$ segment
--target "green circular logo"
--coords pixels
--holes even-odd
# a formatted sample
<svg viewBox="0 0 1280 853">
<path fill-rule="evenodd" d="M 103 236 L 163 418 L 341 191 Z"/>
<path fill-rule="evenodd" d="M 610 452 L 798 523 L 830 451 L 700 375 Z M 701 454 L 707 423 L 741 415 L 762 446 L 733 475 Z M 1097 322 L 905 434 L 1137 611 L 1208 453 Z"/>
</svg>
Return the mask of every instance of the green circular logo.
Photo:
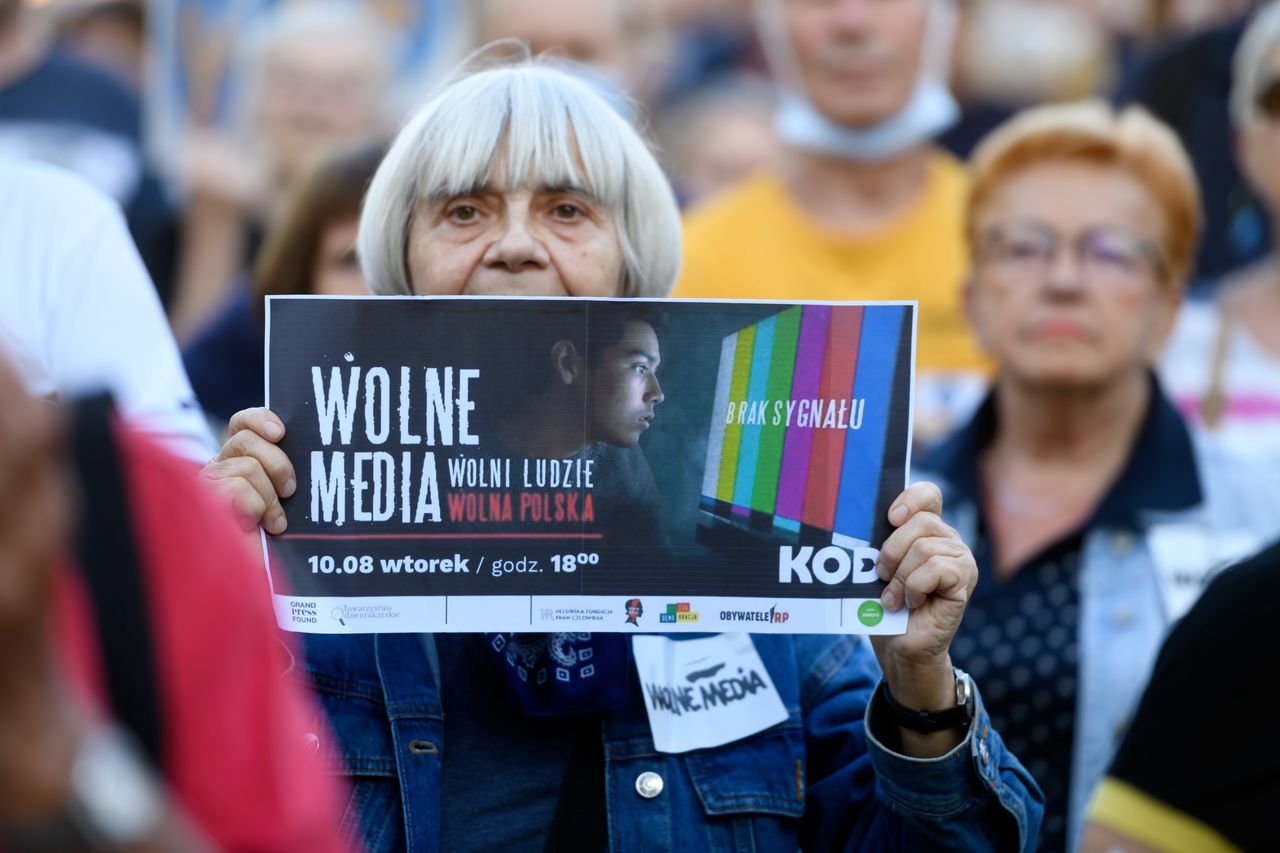
<svg viewBox="0 0 1280 853">
<path fill-rule="evenodd" d="M 875 601 L 865 601 L 858 608 L 857 613 L 859 621 L 865 626 L 872 627 L 878 624 L 882 621 L 884 614 L 883 608 L 879 602 Z"/>
</svg>

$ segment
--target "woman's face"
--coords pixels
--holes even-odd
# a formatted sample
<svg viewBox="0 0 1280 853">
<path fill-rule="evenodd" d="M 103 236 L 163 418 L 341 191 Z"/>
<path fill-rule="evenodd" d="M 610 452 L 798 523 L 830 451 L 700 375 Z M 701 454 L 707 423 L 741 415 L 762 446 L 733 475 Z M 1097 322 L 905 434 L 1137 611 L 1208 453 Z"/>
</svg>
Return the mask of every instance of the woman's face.
<svg viewBox="0 0 1280 853">
<path fill-rule="evenodd" d="M 1164 225 L 1157 202 L 1140 182 L 1120 168 L 1054 161 L 1029 167 L 1003 181 L 979 215 L 973 277 L 967 290 L 967 311 L 980 340 L 997 361 L 1001 373 L 1036 385 L 1070 388 L 1096 387 L 1143 372 L 1153 363 L 1175 317 L 1181 288 L 1163 278 L 1164 262 L 1160 248 Z"/>
<path fill-rule="evenodd" d="M 623 253 L 611 212 L 579 188 L 538 185 L 506 189 L 500 168 L 489 184 L 453 197 L 422 199 L 415 209 L 408 236 L 407 257 L 412 292 L 421 295 L 618 296 L 621 292 Z"/>
<path fill-rule="evenodd" d="M 1275 115 L 1268 115 L 1268 111 L 1260 104 L 1253 116 L 1237 129 L 1237 142 L 1241 166 L 1250 184 L 1267 208 L 1273 212 L 1280 210 L 1280 89 L 1276 89 L 1264 100 L 1273 107 Z M 1280 81 L 1280 46 L 1270 52 L 1263 61 L 1256 78 L 1259 91 L 1251 93 L 1251 97 L 1257 99 L 1275 83 Z"/>
<path fill-rule="evenodd" d="M 353 216 L 328 223 L 322 230 L 317 243 L 312 280 L 311 293 L 317 295 L 367 295 L 369 290 L 357 260 L 355 245 L 359 220 Z"/>
</svg>

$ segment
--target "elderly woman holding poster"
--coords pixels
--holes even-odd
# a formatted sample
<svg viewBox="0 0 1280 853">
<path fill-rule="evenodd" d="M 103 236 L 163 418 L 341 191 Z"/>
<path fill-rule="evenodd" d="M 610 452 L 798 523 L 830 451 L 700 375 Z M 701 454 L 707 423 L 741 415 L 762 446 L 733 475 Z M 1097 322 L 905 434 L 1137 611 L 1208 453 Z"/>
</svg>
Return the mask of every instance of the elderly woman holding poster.
<svg viewBox="0 0 1280 853">
<path fill-rule="evenodd" d="M 1155 380 L 1151 369 L 1178 311 L 1199 225 L 1198 197 L 1191 166 L 1172 132 L 1137 108 L 1117 113 L 1101 102 L 1031 109 L 994 132 L 975 152 L 968 227 L 975 264 L 966 302 L 975 331 L 998 365 L 993 391 L 970 423 L 915 471 L 942 484 L 949 519 L 976 551 L 981 576 L 952 648 L 956 661 L 982 680 L 993 720 L 1046 792 L 1044 850 L 1073 849 L 1088 797 L 1121 738 L 1166 629 L 1193 601 L 1215 563 L 1243 555 L 1264 543 L 1280 522 L 1280 478 L 1194 440 Z"/>
<path fill-rule="evenodd" d="M 882 549 L 886 607 L 912 610 L 905 635 L 875 638 L 757 635 L 741 653 L 759 654 L 788 716 L 728 744 L 674 754 L 656 751 L 624 635 L 420 635 L 308 636 L 301 671 L 310 678 L 328 709 L 335 740 L 318 747 L 354 784 L 348 819 L 369 849 L 856 849 L 862 847 L 1032 849 L 1039 826 L 1039 792 L 990 725 L 968 677 L 952 668 L 947 650 L 977 575 L 973 556 L 943 521 L 937 488 L 919 483 L 901 494 L 888 511 L 893 531 Z M 679 262 L 679 220 L 672 193 L 643 139 L 587 85 L 548 64 L 526 60 L 456 77 L 402 131 L 370 187 L 361 222 L 359 252 L 371 286 L 379 294 L 556 296 L 662 296 L 671 288 Z M 222 482 L 241 510 L 275 534 L 286 528 L 278 497 L 295 491 L 295 468 L 276 445 L 285 427 L 272 412 L 255 408 L 234 416 L 231 436 L 205 476 Z M 564 652 L 564 643 L 589 652 L 597 676 L 563 691 L 555 678 L 537 689 L 517 678 L 502 649 L 516 646 L 524 659 Z"/>
</svg>

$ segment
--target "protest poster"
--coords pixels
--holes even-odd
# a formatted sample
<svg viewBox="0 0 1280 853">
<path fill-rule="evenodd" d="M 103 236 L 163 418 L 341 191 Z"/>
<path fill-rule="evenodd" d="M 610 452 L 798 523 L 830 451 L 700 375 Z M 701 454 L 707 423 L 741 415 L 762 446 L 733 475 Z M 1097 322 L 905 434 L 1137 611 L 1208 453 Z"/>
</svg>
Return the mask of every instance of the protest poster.
<svg viewBox="0 0 1280 853">
<path fill-rule="evenodd" d="M 287 630 L 326 633 L 409 631 L 700 631 L 902 633 L 906 614 L 884 612 L 873 564 L 888 529 L 887 508 L 904 487 L 909 462 L 916 307 L 914 303 L 773 303 L 737 301 L 406 297 L 275 297 L 268 299 L 267 404 L 287 425 L 280 445 L 295 467 L 298 489 L 282 503 L 289 527 L 281 536 L 263 536 L 278 621 Z"/>
</svg>

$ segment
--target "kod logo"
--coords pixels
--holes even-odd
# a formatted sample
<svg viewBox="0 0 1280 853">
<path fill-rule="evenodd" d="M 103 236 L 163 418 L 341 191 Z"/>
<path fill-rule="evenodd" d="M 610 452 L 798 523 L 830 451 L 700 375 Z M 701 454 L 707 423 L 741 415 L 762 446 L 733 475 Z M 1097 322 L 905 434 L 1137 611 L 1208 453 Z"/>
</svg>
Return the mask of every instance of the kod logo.
<svg viewBox="0 0 1280 853">
<path fill-rule="evenodd" d="M 864 601 L 858 608 L 857 613 L 858 619 L 864 626 L 873 627 L 879 624 L 883 620 L 884 612 L 882 605 L 875 601 Z"/>
<path fill-rule="evenodd" d="M 847 550 L 834 546 L 828 546 L 815 551 L 813 547 L 807 546 L 796 549 L 791 546 L 779 546 L 779 583 L 790 583 L 794 580 L 810 585 L 815 579 L 820 583 L 831 585 L 846 583 L 872 583 L 878 580 L 874 558 L 859 555 L 859 567 L 854 570 L 854 556 Z"/>
</svg>

